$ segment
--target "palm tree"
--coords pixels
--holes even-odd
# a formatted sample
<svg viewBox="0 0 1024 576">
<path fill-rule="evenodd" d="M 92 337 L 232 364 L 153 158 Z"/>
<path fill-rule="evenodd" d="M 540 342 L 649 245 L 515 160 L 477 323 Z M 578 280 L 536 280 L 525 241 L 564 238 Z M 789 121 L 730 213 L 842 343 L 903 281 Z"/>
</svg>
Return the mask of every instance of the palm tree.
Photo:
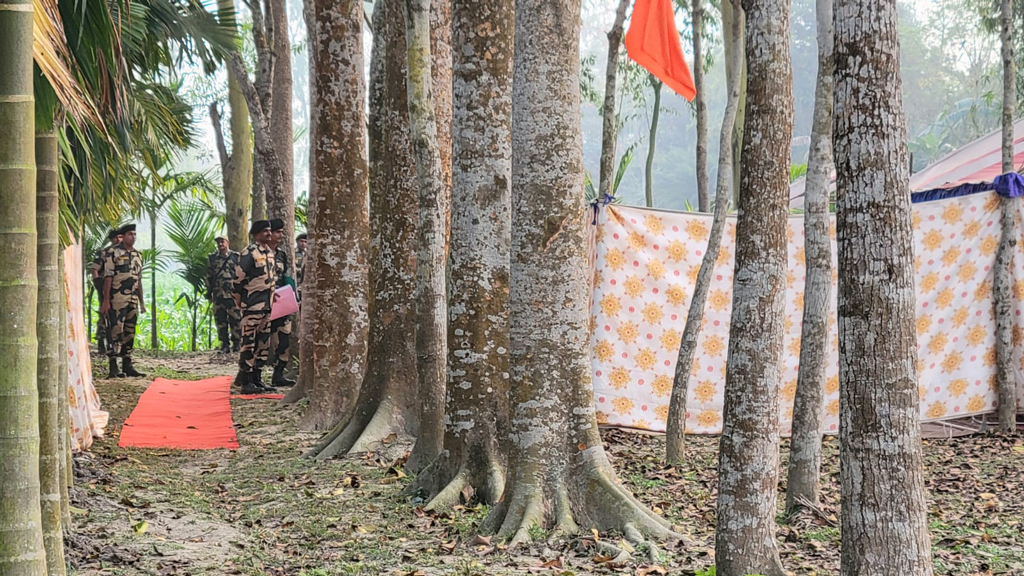
<svg viewBox="0 0 1024 576">
<path fill-rule="evenodd" d="M 176 247 L 170 254 L 182 267 L 177 270 L 178 275 L 188 282 L 192 288 L 191 294 L 185 292 L 179 295 L 177 301 L 185 300 L 191 315 L 191 351 L 197 351 L 198 317 L 200 306 L 205 301 L 206 286 L 207 256 L 216 249 L 215 238 L 222 227 L 223 223 L 209 217 L 203 207 L 194 201 L 188 202 L 172 201 L 167 212 L 169 223 L 167 231 L 169 237 Z"/>
</svg>

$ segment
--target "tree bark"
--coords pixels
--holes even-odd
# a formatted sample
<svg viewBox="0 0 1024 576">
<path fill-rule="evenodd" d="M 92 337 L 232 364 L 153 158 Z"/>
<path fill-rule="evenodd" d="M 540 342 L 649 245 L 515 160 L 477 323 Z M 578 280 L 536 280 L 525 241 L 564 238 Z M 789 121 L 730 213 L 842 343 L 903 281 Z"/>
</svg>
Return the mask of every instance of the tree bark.
<svg viewBox="0 0 1024 576">
<path fill-rule="evenodd" d="M 306 267 L 314 270 L 312 277 L 314 297 L 307 303 L 313 362 L 310 407 L 304 418 L 304 427 L 315 430 L 328 429 L 350 412 L 366 371 L 369 294 L 367 263 L 369 243 L 368 163 L 366 155 L 366 126 L 364 108 L 350 104 L 366 100 L 362 47 L 363 6 L 360 0 L 345 0 L 334 4 L 314 2 L 315 34 L 309 39 L 316 66 L 312 75 L 316 139 L 312 143 L 311 156 L 316 166 L 331 166 L 330 170 L 314 170 L 312 190 L 316 193 L 312 251 Z"/>
<path fill-rule="evenodd" d="M 370 263 L 369 342 L 365 375 L 351 417 L 343 419 L 307 454 L 322 459 L 342 454 L 370 451 L 393 435 L 414 435 L 417 429 L 415 402 L 417 387 L 415 337 L 416 235 L 417 193 L 410 135 L 406 82 L 406 45 L 401 0 L 384 0 L 376 4 L 374 16 L 374 53 L 371 58 L 370 95 Z"/>
<path fill-rule="evenodd" d="M 822 432 L 823 395 L 829 359 L 828 348 L 830 303 L 832 277 L 828 187 L 834 166 L 832 151 L 834 41 L 832 0 L 816 0 L 818 56 L 818 71 L 804 205 L 805 209 L 804 225 L 806 274 L 797 386 L 794 404 L 790 455 L 787 479 L 786 510 L 791 514 L 806 502 L 816 507 L 819 503 Z"/>
<path fill-rule="evenodd" d="M 693 72 L 695 91 L 694 103 L 696 111 L 696 128 L 697 132 L 696 149 L 696 176 L 698 199 L 698 211 L 703 212 L 710 212 L 710 186 L 708 170 L 708 145 L 707 138 L 708 128 L 707 107 L 705 94 L 704 63 L 704 56 L 702 47 L 703 9 L 702 0 L 692 0 L 691 17 L 693 36 L 694 63 Z"/>
<path fill-rule="evenodd" d="M 589 324 L 585 226 L 590 224 L 579 211 L 583 201 L 582 141 L 580 124 L 579 57 L 580 3 L 569 0 L 517 0 L 512 111 L 512 231 L 510 301 L 510 375 L 509 476 L 504 495 L 480 527 L 483 532 L 496 532 L 499 538 L 511 537 L 512 546 L 529 541 L 532 527 L 552 528 L 555 534 L 570 534 L 582 529 L 617 530 L 634 542 L 670 534 L 667 522 L 645 508 L 617 482 L 598 433 L 589 369 Z"/>
<path fill-rule="evenodd" d="M 60 363 L 59 350 L 60 328 L 59 307 L 64 305 L 61 299 L 63 280 L 59 275 L 58 262 L 59 241 L 58 232 L 59 209 L 58 188 L 58 140 L 55 130 L 45 133 L 37 133 L 35 140 L 36 174 L 37 275 L 38 285 L 36 330 L 38 341 L 37 379 L 39 403 L 39 464 L 42 525 L 48 576 L 58 576 L 66 573 L 64 558 L 60 489 L 61 459 L 62 455 L 59 410 L 59 377 Z"/>
<path fill-rule="evenodd" d="M 713 220 L 707 249 L 703 255 L 680 344 L 675 371 L 667 421 L 666 444 L 666 461 L 673 464 L 683 462 L 685 450 L 685 432 L 688 385 L 699 336 L 703 321 L 707 295 L 710 288 L 715 265 L 719 255 L 726 222 L 732 182 L 732 135 L 739 102 L 739 53 L 734 51 L 730 54 L 735 60 L 728 69 L 733 75 L 727 79 L 728 94 L 720 136 L 719 160 Z M 729 22 L 734 29 L 725 33 L 739 34 L 739 21 L 734 19 Z"/>
<path fill-rule="evenodd" d="M 649 131 L 648 147 L 646 160 L 645 173 L 645 201 L 648 208 L 653 207 L 653 164 L 656 148 L 657 133 L 660 115 L 662 82 L 651 75 L 650 80 L 653 89 L 654 97 L 653 109 Z"/>
<path fill-rule="evenodd" d="M 39 399 L 37 384 L 37 288 L 36 176 L 33 83 L 33 4 L 27 0 L 6 0 L 0 7 L 0 126 L 4 126 L 4 136 L 0 141 L 0 240 L 5 252 L 5 265 L 0 268 L 0 429 L 0 546 L 0 573 L 12 576 L 45 576 L 47 569 L 40 510 Z"/>
<path fill-rule="evenodd" d="M 719 486 L 716 540 L 716 563 L 718 576 L 741 576 L 752 574 L 779 576 L 784 574 L 775 539 L 775 525 L 779 456 L 779 411 L 784 329 L 783 324 L 787 278 L 787 221 L 789 210 L 789 160 L 794 118 L 789 29 L 789 0 L 745 0 L 743 6 L 746 17 L 746 61 L 751 75 L 747 94 L 751 112 L 746 120 L 737 224 L 733 306 L 730 331 L 719 466 Z"/>
<path fill-rule="evenodd" d="M 453 178 L 451 234 L 447 411 L 442 453 L 417 478 L 408 491 L 426 495 L 428 509 L 443 509 L 458 504 L 466 488 L 472 489 L 476 500 L 490 504 L 496 503 L 504 488 L 504 452 L 498 442 L 498 430 L 507 430 L 508 354 L 508 315 L 510 220 L 512 66 L 514 19 L 513 0 L 455 0 L 452 4 L 454 60 Z M 487 36 L 476 33 L 487 28 Z"/>
<path fill-rule="evenodd" d="M 158 306 L 156 272 L 156 264 L 155 260 L 156 256 L 156 233 L 158 220 L 156 210 L 150 212 L 150 248 L 154 250 L 154 265 L 151 271 L 150 304 L 149 310 L 150 314 L 151 332 L 151 348 L 154 352 L 159 349 L 157 310 Z"/>
<path fill-rule="evenodd" d="M 417 323 L 416 340 L 419 395 L 417 399 L 420 409 L 418 438 L 407 462 L 408 469 L 416 474 L 436 458 L 442 449 L 447 357 L 445 272 L 447 224 L 450 200 L 450 184 L 445 182 L 437 131 L 438 125 L 432 87 L 431 16 L 432 4 L 439 4 L 444 0 L 403 0 L 406 30 L 408 78 L 407 82 L 409 113 L 419 199 L 417 255 Z M 446 9 L 448 24 L 450 29 L 450 9 Z"/>
<path fill-rule="evenodd" d="M 1002 433 L 1015 433 L 1017 426 L 1017 384 L 1013 362 L 1014 351 L 1012 341 L 1013 322 L 1012 267 L 1017 241 L 1016 200 L 1011 198 L 1001 198 L 1001 238 L 996 260 L 994 275 L 994 292 L 997 333 L 996 343 L 997 361 L 999 428 Z M 1002 135 L 1002 170 L 1004 174 L 1014 172 L 1014 129 L 1016 98 L 1016 71 L 1013 46 L 1013 0 L 1001 0 L 1001 34 L 1003 69 Z"/>
<path fill-rule="evenodd" d="M 933 574 L 922 464 L 916 343 L 913 240 L 905 118 L 903 112 L 896 0 L 837 0 L 835 4 L 835 102 L 834 139 L 837 179 L 838 314 L 839 328 L 841 528 L 842 538 L 841 575 L 893 574 L 927 576 Z"/>
<path fill-rule="evenodd" d="M 249 213 L 253 174 L 253 148 L 248 109 L 245 99 L 236 80 L 233 75 L 228 74 L 228 104 L 230 115 L 231 151 L 229 156 L 223 142 L 223 133 L 219 125 L 219 114 L 214 131 L 217 138 L 221 161 L 222 187 L 225 196 L 226 220 L 229 242 L 233 249 L 239 250 L 248 245 L 248 231 L 247 220 Z M 233 0 L 218 0 L 218 11 L 222 23 L 230 26 L 232 30 L 237 30 L 236 17 L 237 12 Z"/>
<path fill-rule="evenodd" d="M 747 69 L 744 44 L 745 18 L 742 6 L 726 2 L 722 4 L 722 11 L 723 31 L 733 30 L 732 19 L 738 18 L 740 23 L 740 34 L 735 36 L 728 33 L 724 35 L 724 48 L 727 66 L 727 77 L 733 76 L 728 68 L 735 59 L 731 57 L 732 51 L 738 51 L 740 66 L 740 96 L 733 136 L 733 165 L 732 169 L 733 179 L 733 206 L 738 206 L 739 202 L 743 136 L 746 111 L 747 77 Z"/>
<path fill-rule="evenodd" d="M 275 55 L 273 69 L 271 110 L 269 122 L 269 126 L 281 175 L 280 186 L 267 187 L 267 213 L 270 218 L 279 218 L 284 221 L 285 227 L 282 242 L 290 260 L 294 264 L 295 230 L 294 185 L 293 181 L 294 167 L 294 144 L 292 105 L 292 77 L 291 54 L 287 9 L 287 0 L 269 0 L 269 18 L 273 23 L 273 42 L 272 49 Z"/>
<path fill-rule="evenodd" d="M 620 0 L 617 8 L 614 22 L 612 28 L 607 34 L 608 42 L 608 54 L 606 66 L 606 77 L 604 99 L 602 114 L 603 121 L 602 128 L 602 149 L 600 161 L 600 174 L 599 189 L 600 197 L 604 198 L 613 195 L 616 169 L 615 162 L 617 139 L 616 89 L 619 54 L 623 36 L 623 28 L 629 0 Z"/>
</svg>

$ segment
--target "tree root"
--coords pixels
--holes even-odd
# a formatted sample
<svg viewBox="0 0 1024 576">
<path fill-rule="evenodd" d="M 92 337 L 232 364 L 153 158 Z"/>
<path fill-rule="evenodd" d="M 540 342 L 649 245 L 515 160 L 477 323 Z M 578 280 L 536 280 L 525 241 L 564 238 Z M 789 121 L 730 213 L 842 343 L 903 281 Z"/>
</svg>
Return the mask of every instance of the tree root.
<svg viewBox="0 0 1024 576">
<path fill-rule="evenodd" d="M 358 415 L 352 418 L 345 424 L 339 424 L 312 449 L 304 455 L 309 458 L 313 458 L 320 461 L 348 454 L 355 454 L 374 451 L 384 446 L 390 437 L 399 437 L 405 435 L 404 420 L 396 411 L 390 401 L 382 401 L 367 423 Z"/>
<path fill-rule="evenodd" d="M 495 504 L 502 496 L 505 484 L 505 475 L 502 466 L 488 455 L 479 461 L 464 458 L 453 475 L 450 471 L 454 468 L 453 459 L 450 452 L 443 452 L 440 456 L 417 476 L 416 480 L 408 485 L 404 492 L 405 496 L 423 495 L 428 501 L 424 507 L 425 511 L 439 511 L 448 510 L 461 503 L 467 490 L 471 491 L 472 498 L 479 502 L 490 505 Z"/>
</svg>

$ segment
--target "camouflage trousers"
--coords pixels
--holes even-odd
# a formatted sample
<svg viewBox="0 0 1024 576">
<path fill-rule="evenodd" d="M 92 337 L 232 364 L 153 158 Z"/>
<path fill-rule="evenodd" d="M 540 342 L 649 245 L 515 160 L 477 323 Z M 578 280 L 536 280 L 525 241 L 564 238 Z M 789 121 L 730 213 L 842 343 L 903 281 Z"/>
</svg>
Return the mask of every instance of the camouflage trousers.
<svg viewBox="0 0 1024 576">
<path fill-rule="evenodd" d="M 272 321 L 270 325 L 271 339 L 271 344 L 273 344 L 273 353 L 269 355 L 267 362 L 273 362 L 275 367 L 286 367 L 290 359 L 290 337 L 292 330 L 292 316 L 286 316 Z"/>
<path fill-rule="evenodd" d="M 132 302 L 116 309 L 111 309 L 108 313 L 107 324 L 109 331 L 108 356 L 113 357 L 130 358 L 133 350 L 136 333 L 136 327 L 138 316 L 138 305 Z"/>
<path fill-rule="evenodd" d="M 241 312 L 241 344 L 239 360 L 239 367 L 242 372 L 253 372 L 257 366 L 265 365 L 269 352 L 269 346 L 271 330 L 269 321 L 264 321 L 270 316 L 268 311 L 260 312 Z"/>
<path fill-rule="evenodd" d="M 226 347 L 230 345 L 238 345 L 241 341 L 239 312 L 233 298 L 218 298 L 213 302 L 214 316 L 218 332 L 218 337 L 221 347 Z"/>
<path fill-rule="evenodd" d="M 101 351 L 107 350 L 110 341 L 107 317 L 108 316 L 98 312 L 97 316 L 98 316 L 96 328 L 96 342 Z M 102 283 L 94 283 L 96 289 L 96 293 L 100 302 L 102 301 Z"/>
</svg>

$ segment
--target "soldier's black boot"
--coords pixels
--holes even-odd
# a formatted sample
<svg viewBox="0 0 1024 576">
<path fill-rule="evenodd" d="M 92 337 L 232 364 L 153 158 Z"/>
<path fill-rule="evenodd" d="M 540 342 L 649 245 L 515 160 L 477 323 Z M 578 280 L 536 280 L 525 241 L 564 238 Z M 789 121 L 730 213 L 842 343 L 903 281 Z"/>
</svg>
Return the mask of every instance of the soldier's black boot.
<svg viewBox="0 0 1024 576">
<path fill-rule="evenodd" d="M 240 350 L 240 342 L 236 339 L 232 344 L 231 351 L 234 353 L 238 353 Z"/>
<path fill-rule="evenodd" d="M 276 388 L 266 384 L 262 380 L 262 370 L 259 368 L 255 368 L 252 373 L 253 377 L 253 384 L 260 389 L 260 393 L 268 393 L 277 392 Z"/>
<path fill-rule="evenodd" d="M 258 372 L 254 370 L 253 372 L 245 373 L 240 373 L 241 379 L 241 395 L 252 395 L 264 393 L 264 389 L 257 384 L 258 378 L 257 376 Z"/>
<path fill-rule="evenodd" d="M 286 378 L 284 374 L 285 366 L 280 364 L 275 367 L 271 384 L 276 387 L 291 387 L 295 385 L 295 381 Z"/>
<path fill-rule="evenodd" d="M 109 358 L 109 371 L 108 378 L 111 379 L 125 377 L 118 367 L 117 359 L 114 355 Z"/>
<path fill-rule="evenodd" d="M 125 357 L 123 360 L 123 372 L 125 376 L 132 377 L 143 377 L 147 375 L 145 373 L 141 373 L 134 369 L 131 357 Z"/>
</svg>

